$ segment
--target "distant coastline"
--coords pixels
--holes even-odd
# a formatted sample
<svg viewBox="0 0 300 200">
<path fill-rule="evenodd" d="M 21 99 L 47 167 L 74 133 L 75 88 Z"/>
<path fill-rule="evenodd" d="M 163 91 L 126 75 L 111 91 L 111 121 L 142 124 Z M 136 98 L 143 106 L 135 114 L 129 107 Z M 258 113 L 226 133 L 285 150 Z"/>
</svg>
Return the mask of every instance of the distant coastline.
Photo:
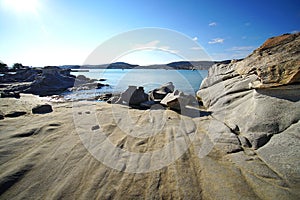
<svg viewBox="0 0 300 200">
<path fill-rule="evenodd" d="M 166 64 L 159 64 L 143 66 L 144 65 L 136 65 L 123 62 L 117 62 L 109 64 L 91 65 L 65 65 L 59 66 L 60 68 L 67 69 L 71 69 L 75 70 L 80 69 L 132 69 L 136 68 L 141 69 L 159 69 L 180 70 L 208 70 L 213 64 L 220 63 L 230 63 L 229 59 L 224 61 L 182 61 L 174 62 Z"/>
</svg>

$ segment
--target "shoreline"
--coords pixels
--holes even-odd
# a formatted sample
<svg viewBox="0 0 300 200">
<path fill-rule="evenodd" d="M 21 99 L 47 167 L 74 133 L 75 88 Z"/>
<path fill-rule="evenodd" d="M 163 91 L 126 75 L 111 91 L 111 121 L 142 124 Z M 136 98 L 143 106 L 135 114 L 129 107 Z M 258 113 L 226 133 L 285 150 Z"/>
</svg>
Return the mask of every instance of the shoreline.
<svg viewBox="0 0 300 200">
<path fill-rule="evenodd" d="M 1 87 L 0 89 L 4 96 L 9 96 L 9 94 L 5 95 L 5 93 L 21 93 L 19 92 L 36 94 L 41 96 L 62 95 L 66 96 L 73 93 L 80 96 L 80 93 L 84 93 L 89 94 L 96 93 L 100 95 L 108 93 L 117 94 L 126 90 L 126 85 L 145 85 L 145 82 L 133 81 L 125 81 L 125 85 L 117 86 L 118 82 L 114 74 L 106 76 L 111 76 L 113 77 L 104 78 L 94 77 L 94 75 L 82 74 L 75 74 L 75 77 L 71 72 L 71 70 L 61 69 L 57 67 L 49 67 L 40 70 L 28 69 L 21 70 L 16 73 L 0 77 Z M 203 74 L 196 75 L 194 74 L 175 74 L 175 78 L 173 78 L 176 83 L 181 89 L 187 93 L 195 95 L 196 91 L 199 86 L 195 83 L 185 83 L 187 77 L 195 79 L 197 77 L 201 78 Z M 156 84 L 151 82 L 150 77 L 147 81 L 152 83 L 152 87 L 146 89 L 150 91 L 164 82 L 159 81 L 160 83 Z M 135 76 L 135 74 L 128 74 L 128 76 Z M 116 76 L 122 77 L 122 73 Z M 153 80 L 155 80 L 154 74 L 152 74 Z M 189 85 L 186 87 L 183 85 L 185 84 Z M 174 71 L 180 71 L 179 69 Z"/>
</svg>

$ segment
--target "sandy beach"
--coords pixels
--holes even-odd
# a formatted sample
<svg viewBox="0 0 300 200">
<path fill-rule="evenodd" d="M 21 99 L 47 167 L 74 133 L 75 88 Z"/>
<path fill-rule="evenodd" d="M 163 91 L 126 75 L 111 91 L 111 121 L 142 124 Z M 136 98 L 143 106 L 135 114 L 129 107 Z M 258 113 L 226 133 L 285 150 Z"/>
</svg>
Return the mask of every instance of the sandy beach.
<svg viewBox="0 0 300 200">
<path fill-rule="evenodd" d="M 38 198 L 55 199 L 63 198 L 108 199 L 113 197 L 119 199 L 129 199 L 144 198 L 153 199 L 165 197 L 170 198 L 179 198 L 184 196 L 188 198 L 199 198 L 202 191 L 200 185 L 201 181 L 199 159 L 194 152 L 189 136 L 197 131 L 197 125 L 192 118 L 181 116 L 174 111 L 166 110 L 140 110 L 130 109 L 125 106 L 102 103 L 84 102 L 74 106 L 72 102 L 68 103 L 52 103 L 53 109 L 52 113 L 36 115 L 31 113 L 30 108 L 41 101 L 38 97 L 31 95 L 21 95 L 21 99 L 5 99 L 0 102 L 1 109 L 5 114 L 14 111 L 24 111 L 28 114 L 15 118 L 6 118 L 0 121 L 1 131 L 1 198 L 6 199 Z M 85 141 L 93 136 L 83 134 L 92 134 L 95 118 L 100 123 L 100 130 L 95 130 L 97 134 L 105 134 L 115 148 L 100 149 L 101 142 L 96 138 L 89 144 Z M 127 119 L 135 121 L 136 126 L 131 128 L 143 130 L 138 132 L 139 136 L 134 137 L 127 134 L 122 123 L 128 123 Z M 116 110 L 128 114 L 130 118 L 116 118 L 122 121 L 116 122 L 113 115 Z M 137 156 L 115 155 L 119 149 L 126 151 L 135 152 Z M 88 149 L 84 146 L 96 145 L 97 150 L 97 141 L 99 151 L 89 150 L 95 153 L 96 158 L 92 156 Z M 83 122 L 75 125 L 74 115 L 81 113 Z M 146 153 L 160 152 L 150 156 Z M 151 136 L 147 135 L 151 129 L 158 131 L 150 132 Z M 169 145 L 163 152 L 159 150 Z M 117 157 L 124 160 L 115 160 Z M 110 161 L 101 162 L 101 159 Z"/>
</svg>

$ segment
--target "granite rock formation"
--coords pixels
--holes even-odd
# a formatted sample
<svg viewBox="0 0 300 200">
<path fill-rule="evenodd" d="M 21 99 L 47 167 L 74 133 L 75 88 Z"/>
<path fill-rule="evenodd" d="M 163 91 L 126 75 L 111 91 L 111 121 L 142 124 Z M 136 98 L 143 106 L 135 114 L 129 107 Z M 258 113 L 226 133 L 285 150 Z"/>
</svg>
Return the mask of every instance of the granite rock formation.
<svg viewBox="0 0 300 200">
<path fill-rule="evenodd" d="M 43 71 L 41 75 L 37 76 L 28 89 L 25 89 L 26 93 L 30 93 L 43 96 L 52 95 L 58 94 L 64 91 L 68 88 L 73 87 L 75 83 L 75 77 L 65 73 L 64 74 L 65 70 L 61 70 L 56 67 L 48 67 L 43 69 Z"/>
<path fill-rule="evenodd" d="M 97 80 L 90 79 L 81 75 L 77 77 L 70 74 L 71 70 L 69 69 L 62 69 L 58 67 L 52 66 L 48 66 L 41 69 L 32 69 L 30 68 L 18 71 L 14 74 L 6 74 L 0 78 L 0 82 L 3 84 L 2 88 L 1 97 L 6 97 L 13 96 L 10 94 L 24 93 L 28 93 L 43 96 L 57 95 L 68 90 L 73 90 L 94 89 L 98 89 L 108 85 L 106 84 L 98 83 Z"/>
<path fill-rule="evenodd" d="M 197 95 L 202 101 L 207 110 L 212 112 L 212 116 L 206 122 L 207 129 L 203 134 L 207 142 L 214 146 L 207 153 L 213 157 L 226 158 L 232 161 L 241 171 L 246 180 L 261 199 L 295 199 L 299 197 L 300 175 L 300 133 L 299 129 L 300 125 L 300 86 L 299 82 L 300 64 L 300 33 L 296 34 L 288 34 L 268 39 L 264 44 L 243 60 L 232 62 L 228 64 L 216 64 L 209 71 L 209 75 L 203 82 Z"/>
<path fill-rule="evenodd" d="M 40 69 L 33 69 L 29 68 L 27 69 L 23 69 L 19 70 L 14 73 L 8 74 L 8 73 L 3 75 L 5 76 L 0 76 L 0 82 L 3 83 L 21 82 L 31 82 L 35 80 L 35 78 L 37 75 L 42 73 L 42 70 Z"/>
<path fill-rule="evenodd" d="M 256 88 L 267 88 L 290 84 L 296 84 L 300 82 L 300 33 L 295 34 L 286 34 L 268 39 L 263 45 L 256 50 L 244 60 L 235 64 L 235 68 L 238 74 L 243 75 L 255 74 L 257 76 L 257 80 L 251 83 L 251 87 Z"/>
<path fill-rule="evenodd" d="M 148 100 L 148 95 L 144 92 L 144 88 L 143 87 L 129 86 L 127 90 L 122 93 L 121 94 L 119 98 L 115 103 L 120 104 L 125 104 L 131 106 L 138 106 L 142 103 Z"/>
<path fill-rule="evenodd" d="M 180 91 L 176 90 L 175 91 L 171 93 L 167 93 L 167 95 L 160 101 L 160 105 L 161 104 L 168 107 L 173 110 L 181 112 L 182 110 L 186 108 L 187 105 L 197 105 L 196 97 L 195 99 L 194 96 L 190 95 L 187 95 Z"/>
</svg>

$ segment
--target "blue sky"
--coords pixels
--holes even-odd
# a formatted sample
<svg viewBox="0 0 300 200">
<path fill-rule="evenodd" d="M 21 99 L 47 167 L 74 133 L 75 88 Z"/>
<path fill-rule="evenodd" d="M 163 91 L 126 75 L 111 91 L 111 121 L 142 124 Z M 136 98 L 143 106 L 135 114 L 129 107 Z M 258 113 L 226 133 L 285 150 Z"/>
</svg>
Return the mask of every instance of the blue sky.
<svg viewBox="0 0 300 200">
<path fill-rule="evenodd" d="M 0 61 L 10 65 L 18 61 L 25 65 L 36 66 L 74 64 L 83 64 L 92 51 L 104 42 L 122 33 L 145 27 L 156 27 L 175 31 L 197 42 L 207 53 L 212 60 L 221 60 L 245 57 L 264 42 L 267 38 L 285 33 L 300 31 L 300 1 L 296 0 L 275 1 L 254 0 L 250 1 L 216 0 L 205 1 L 197 0 L 176 1 L 172 0 L 154 0 L 150 1 L 136 0 L 125 1 L 103 0 L 94 1 L 88 0 L 0 0 Z M 158 52 L 154 53 L 147 53 L 140 52 L 135 55 L 128 55 L 118 61 L 126 61 L 138 64 L 154 64 L 148 61 L 154 62 L 165 62 L 177 60 L 172 56 L 167 56 L 163 52 L 158 60 L 157 56 Z"/>
</svg>

